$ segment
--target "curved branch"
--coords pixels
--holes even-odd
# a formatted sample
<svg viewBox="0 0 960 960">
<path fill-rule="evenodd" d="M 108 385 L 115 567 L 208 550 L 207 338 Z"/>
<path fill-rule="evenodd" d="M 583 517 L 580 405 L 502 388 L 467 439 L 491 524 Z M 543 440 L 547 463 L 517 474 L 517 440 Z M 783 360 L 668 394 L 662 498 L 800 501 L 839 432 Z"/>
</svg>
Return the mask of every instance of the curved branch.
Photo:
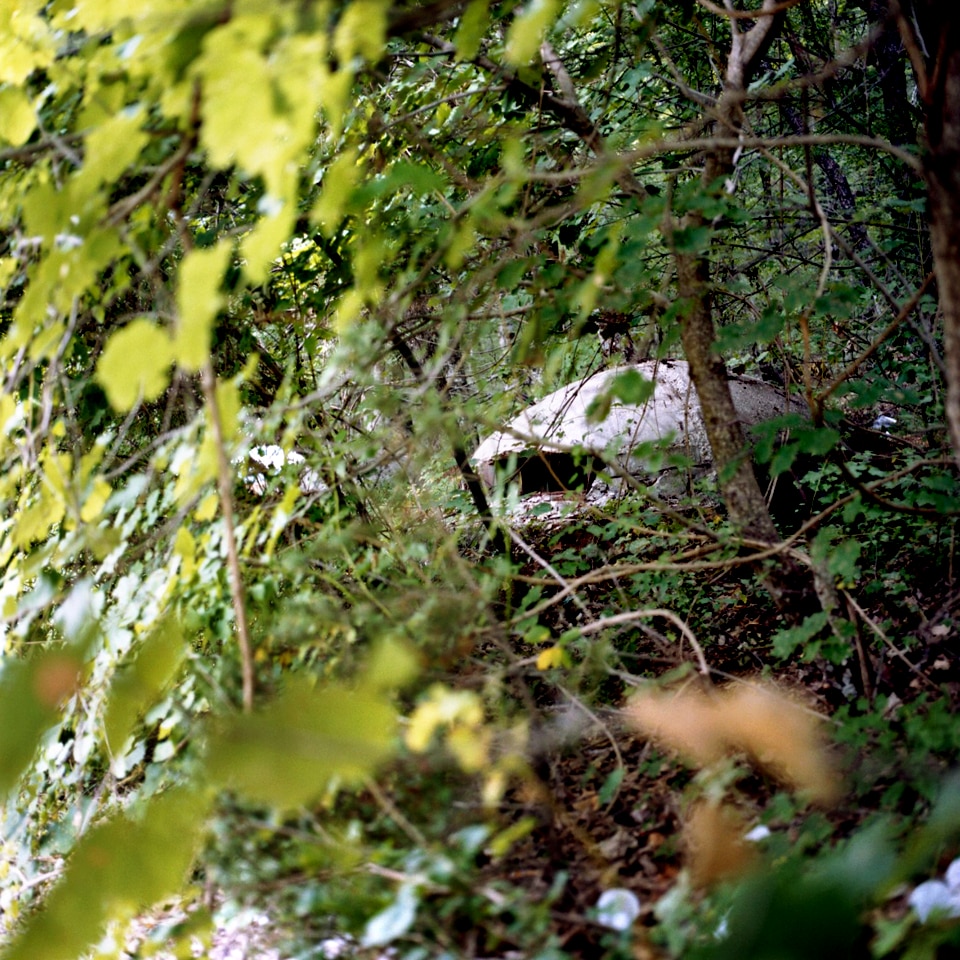
<svg viewBox="0 0 960 960">
<path fill-rule="evenodd" d="M 709 677 L 710 669 L 707 663 L 701 646 L 695 635 L 686 623 L 676 614 L 669 610 L 661 608 L 651 608 L 634 611 L 630 611 L 601 618 L 580 628 L 581 634 L 586 635 L 598 632 L 609 627 L 642 619 L 647 619 L 658 617 L 667 620 L 674 625 L 689 642 L 696 655 L 700 672 L 705 677 Z"/>
<path fill-rule="evenodd" d="M 729 7 L 724 8 L 708 0 L 697 0 L 698 4 L 708 11 L 731 20 L 755 20 L 780 14 L 799 4 L 802 0 L 788 0 L 769 6 L 765 5 L 762 9 L 754 10 L 736 10 Z"/>
</svg>

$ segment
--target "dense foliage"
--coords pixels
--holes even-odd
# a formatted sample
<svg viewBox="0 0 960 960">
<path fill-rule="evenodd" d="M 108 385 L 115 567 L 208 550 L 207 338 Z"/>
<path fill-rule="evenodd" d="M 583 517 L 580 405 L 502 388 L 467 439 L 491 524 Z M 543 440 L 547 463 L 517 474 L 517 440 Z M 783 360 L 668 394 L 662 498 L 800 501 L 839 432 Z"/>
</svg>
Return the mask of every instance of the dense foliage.
<svg viewBox="0 0 960 960">
<path fill-rule="evenodd" d="M 958 698 L 956 520 L 960 505 L 960 244 L 950 212 L 960 201 L 960 36 L 934 2 L 764 0 L 761 11 L 697 0 L 394 4 L 387 0 L 8 0 L 0 5 L 0 255 L 2 658 L 0 662 L 0 918 L 6 959 L 122 956 L 124 925 L 158 903 L 167 909 L 141 956 L 168 939 L 180 956 L 243 906 L 268 913 L 290 956 L 320 956 L 327 937 L 369 956 L 388 946 L 400 957 L 933 956 L 959 941 L 960 898 L 921 921 L 906 899 L 960 854 Z M 623 475 L 619 494 L 598 507 L 554 497 L 543 519 L 522 517 L 509 470 L 481 479 L 470 452 L 529 403 L 606 365 L 672 357 L 688 360 L 713 454 L 712 472 L 654 443 L 642 451 L 650 471 L 681 476 L 669 491 Z M 730 399 L 729 376 L 774 382 L 802 408 L 745 433 Z M 637 374 L 621 376 L 593 416 L 651 396 Z M 620 473 L 613 450 L 589 460 L 613 489 Z"/>
</svg>

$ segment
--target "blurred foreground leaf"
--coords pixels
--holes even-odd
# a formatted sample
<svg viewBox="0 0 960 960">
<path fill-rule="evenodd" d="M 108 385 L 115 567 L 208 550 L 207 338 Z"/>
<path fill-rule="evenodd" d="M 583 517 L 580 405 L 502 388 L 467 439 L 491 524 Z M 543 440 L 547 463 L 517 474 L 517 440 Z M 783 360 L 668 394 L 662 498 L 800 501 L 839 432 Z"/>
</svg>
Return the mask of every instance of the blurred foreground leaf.
<svg viewBox="0 0 960 960">
<path fill-rule="evenodd" d="M 211 740 L 208 767 L 216 784 L 237 790 L 250 798 L 284 809 L 300 806 L 323 791 L 332 777 L 350 782 L 362 779 L 391 752 L 395 727 L 395 714 L 386 699 L 363 688 L 355 690 L 334 686 L 317 689 L 301 679 L 289 682 L 279 698 L 259 712 L 227 719 Z"/>
<path fill-rule="evenodd" d="M 101 934 L 108 921 L 118 917 L 128 917 L 143 908 L 176 893 L 182 886 L 195 855 L 207 812 L 207 803 L 194 792 L 177 790 L 154 799 L 144 807 L 138 820 L 119 817 L 93 827 L 79 842 L 63 878 L 45 901 L 43 911 L 36 914 L 13 944 L 2 954 L 3 960 L 77 960 Z"/>
<path fill-rule="evenodd" d="M 81 664 L 77 654 L 61 650 L 51 650 L 25 661 L 5 660 L 0 675 L 0 794 L 9 791 L 33 757 L 42 734 L 55 721 L 58 707 L 75 689 L 80 677 Z"/>
<path fill-rule="evenodd" d="M 120 671 L 111 688 L 104 724 L 108 747 L 115 753 L 120 750 L 131 732 L 138 715 L 151 706 L 164 688 L 173 678 L 185 652 L 183 637 L 178 625 L 173 619 L 166 619 L 157 624 L 144 641 L 133 660 Z"/>
</svg>

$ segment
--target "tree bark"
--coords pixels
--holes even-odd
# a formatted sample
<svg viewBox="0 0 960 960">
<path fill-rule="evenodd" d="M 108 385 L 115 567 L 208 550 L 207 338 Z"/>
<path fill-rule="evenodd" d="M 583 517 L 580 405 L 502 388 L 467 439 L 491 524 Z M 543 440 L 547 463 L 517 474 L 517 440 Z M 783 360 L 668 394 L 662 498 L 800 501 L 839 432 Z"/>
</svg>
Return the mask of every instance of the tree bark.
<svg viewBox="0 0 960 960">
<path fill-rule="evenodd" d="M 953 5 L 927 0 L 916 0 L 911 11 L 899 11 L 900 25 L 911 50 L 925 112 L 925 134 L 924 177 L 927 189 L 929 228 L 944 329 L 944 358 L 946 369 L 946 417 L 955 459 L 960 467 L 960 20 Z"/>
<path fill-rule="evenodd" d="M 839 164 L 825 149 L 813 149 L 812 154 L 813 162 L 821 169 L 827 181 L 829 192 L 836 200 L 840 211 L 847 223 L 855 250 L 860 251 L 869 245 L 869 238 L 863 225 L 851 221 L 856 212 L 856 200 L 847 178 Z M 785 101 L 781 106 L 781 113 L 797 135 L 802 135 L 808 132 L 801 117 L 793 107 Z"/>
<path fill-rule="evenodd" d="M 725 363 L 715 348 L 716 340 L 708 256 L 683 252 L 673 249 L 678 289 L 683 306 L 680 337 L 700 403 L 723 498 L 731 521 L 745 539 L 775 544 L 779 537 L 753 469 L 741 424 L 732 397 Z M 714 109 L 716 133 L 722 138 L 736 137 L 741 127 L 743 95 L 760 62 L 782 26 L 783 14 L 760 16 L 749 30 L 741 33 L 738 20 L 731 18 L 732 40 L 723 91 Z M 812 583 L 792 561 L 784 560 L 780 567 L 766 571 L 763 582 L 781 609 L 807 612 L 813 592 Z M 730 176 L 734 168 L 733 149 L 718 146 L 706 152 L 702 179 L 704 190 L 716 189 L 717 183 Z M 694 230 L 706 225 L 703 214 L 695 210 L 685 215 L 672 229 Z M 762 11 L 775 9 L 777 0 L 764 0 Z"/>
</svg>

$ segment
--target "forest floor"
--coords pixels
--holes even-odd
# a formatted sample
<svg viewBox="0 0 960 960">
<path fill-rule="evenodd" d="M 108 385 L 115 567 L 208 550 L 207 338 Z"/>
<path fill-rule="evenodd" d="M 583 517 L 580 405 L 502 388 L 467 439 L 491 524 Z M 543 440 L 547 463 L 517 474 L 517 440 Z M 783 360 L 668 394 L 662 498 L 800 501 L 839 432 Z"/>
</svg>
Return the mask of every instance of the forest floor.
<svg viewBox="0 0 960 960">
<path fill-rule="evenodd" d="M 813 854 L 851 835 L 880 815 L 905 824 L 929 814 L 934 789 L 955 762 L 960 739 L 954 718 L 960 703 L 960 649 L 948 641 L 960 612 L 960 592 L 943 572 L 915 578 L 913 594 L 894 603 L 882 592 L 859 596 L 850 607 L 857 625 L 850 656 L 837 663 L 822 655 L 773 656 L 771 639 L 782 626 L 780 615 L 763 599 L 751 601 L 737 576 L 718 577 L 714 583 L 707 652 L 719 688 L 731 680 L 759 684 L 774 682 L 821 716 L 842 786 L 834 801 L 820 809 L 786 798 L 782 784 L 747 762 L 726 785 L 737 811 L 737 828 L 759 852 L 803 848 Z M 550 902 L 550 927 L 559 946 L 573 956 L 600 956 L 611 933 L 597 918 L 597 901 L 605 889 L 632 891 L 640 905 L 634 957 L 663 956 L 662 945 L 648 946 L 645 932 L 663 924 L 671 892 L 683 886 L 687 908 L 701 896 L 690 882 L 686 822 L 698 772 L 633 728 L 621 708 L 630 689 L 608 689 L 576 735 L 532 757 L 532 776 L 521 778 L 505 795 L 499 813 L 500 828 L 528 823 L 504 856 L 478 858 L 474 890 L 520 889 L 529 903 Z M 217 924 L 207 955 L 214 960 L 285 960 L 282 931 L 268 921 L 268 903 Z M 397 808 L 424 824 L 432 817 L 422 758 L 405 758 L 384 771 L 379 787 Z M 520 957 L 505 929 L 486 931 L 450 927 L 444 931 L 465 957 Z M 692 651 L 665 653 L 663 636 L 652 630 L 630 652 L 638 670 L 653 676 L 679 668 Z M 910 886 L 902 885 L 877 909 L 892 922 L 907 915 Z M 332 938 L 318 955 L 377 957 L 377 951 L 357 951 L 352 941 Z M 483 650 L 476 650 L 461 675 L 451 668 L 445 682 L 475 684 Z M 133 931 L 133 950 L 118 957 L 138 957 L 136 942 L 162 935 L 163 924 L 154 918 Z M 555 557 L 567 549 L 582 550 L 592 536 L 578 536 L 573 542 L 535 545 Z M 457 796 L 476 811 L 477 782 L 460 779 Z M 583 600 L 599 613 L 602 596 L 587 588 Z M 357 801 L 382 814 L 382 799 L 368 796 Z M 738 602 L 719 603 L 725 593 Z"/>
</svg>

